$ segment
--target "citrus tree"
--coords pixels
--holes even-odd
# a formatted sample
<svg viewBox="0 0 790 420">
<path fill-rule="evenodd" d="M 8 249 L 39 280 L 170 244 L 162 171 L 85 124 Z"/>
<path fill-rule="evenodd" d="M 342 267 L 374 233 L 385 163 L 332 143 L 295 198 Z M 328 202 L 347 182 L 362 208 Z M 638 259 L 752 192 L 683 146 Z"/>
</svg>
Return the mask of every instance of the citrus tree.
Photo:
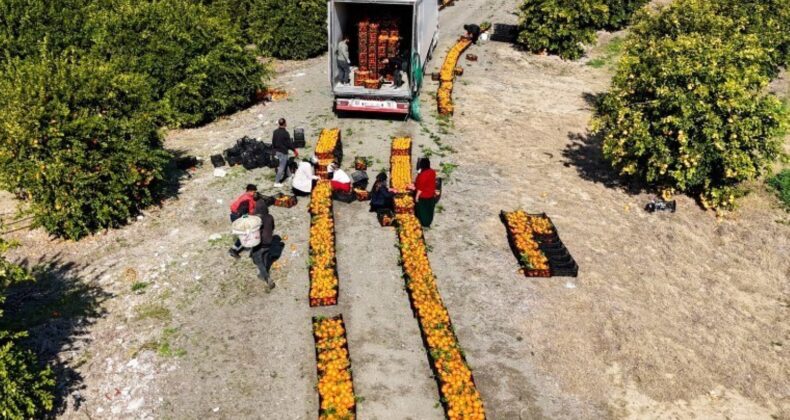
<svg viewBox="0 0 790 420">
<path fill-rule="evenodd" d="M 526 0 L 521 4 L 519 12 L 520 20 L 518 42 L 530 51 L 556 54 L 565 59 L 576 59 L 582 56 L 584 51 L 584 44 L 588 44 L 594 41 L 596 29 L 606 24 L 608 15 L 608 8 L 602 0 Z"/>
<path fill-rule="evenodd" d="M 148 79 L 163 122 L 170 126 L 192 126 L 210 121 L 220 115 L 234 111 L 250 103 L 256 90 L 262 87 L 266 70 L 257 60 L 253 53 L 244 49 L 240 31 L 226 19 L 212 15 L 210 10 L 204 6 L 181 0 L 164 0 L 149 2 L 114 0 L 111 7 L 107 7 L 92 15 L 87 31 L 92 34 L 91 55 L 109 61 L 122 72 L 141 74 Z"/>
<path fill-rule="evenodd" d="M 779 135 L 783 129 L 786 116 L 779 100 L 764 90 L 769 81 L 763 66 L 771 59 L 758 36 L 725 29 L 732 26 L 731 20 L 718 14 L 709 2 L 702 0 L 680 0 L 657 13 L 644 13 L 637 19 L 609 91 L 600 102 L 594 128 L 603 139 L 603 154 L 622 175 L 635 177 L 662 190 L 695 193 L 706 207 L 725 209 L 733 206 L 738 184 L 761 174 L 780 153 Z"/>
<path fill-rule="evenodd" d="M 249 39 L 266 55 L 286 59 L 304 59 L 321 53 L 327 49 L 326 32 L 327 19 L 326 0 L 256 0 L 250 7 L 248 26 Z"/>
<path fill-rule="evenodd" d="M 112 64 L 68 55 L 54 58 L 45 54 L 40 57 L 11 60 L 3 66 L 0 76 L 0 149 L 0 186 L 27 199 L 27 211 L 33 214 L 35 223 L 55 235 L 76 239 L 102 228 L 118 226 L 143 208 L 155 202 L 163 180 L 163 171 L 168 159 L 155 123 L 151 88 L 145 77 L 134 73 L 120 73 Z"/>
<path fill-rule="evenodd" d="M 54 386 L 53 374 L 49 368 L 41 368 L 32 352 L 19 346 L 18 341 L 26 336 L 26 332 L 17 332 L 0 329 L 0 418 L 9 419 L 42 418 L 45 413 L 53 408 L 53 399 L 52 390 Z M 0 319 L 3 315 L 2 305 L 5 300 L 5 293 L 8 287 L 14 284 L 31 280 L 29 273 L 21 267 L 8 261 L 3 254 L 15 245 L 0 238 Z"/>
<path fill-rule="evenodd" d="M 634 12 L 646 4 L 647 0 L 523 0 L 519 10 L 520 22 L 518 42 L 530 51 L 556 54 L 565 59 L 577 59 L 583 55 L 585 45 L 596 41 L 596 31 L 602 29 L 620 29 L 628 24 Z"/>
</svg>

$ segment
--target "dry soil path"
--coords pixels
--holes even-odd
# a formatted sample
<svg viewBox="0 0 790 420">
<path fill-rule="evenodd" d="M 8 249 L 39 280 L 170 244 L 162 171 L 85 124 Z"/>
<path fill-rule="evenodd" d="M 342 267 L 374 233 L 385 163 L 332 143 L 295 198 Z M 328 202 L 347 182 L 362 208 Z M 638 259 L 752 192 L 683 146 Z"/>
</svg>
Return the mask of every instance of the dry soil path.
<svg viewBox="0 0 790 420">
<path fill-rule="evenodd" d="M 252 107 L 201 128 L 170 132 L 167 147 L 207 158 L 245 135 L 267 139 L 278 116 L 287 117 L 291 127 L 304 126 L 313 144 L 321 127 L 342 127 L 346 156 L 373 156 L 372 174 L 388 167 L 389 139 L 397 135 L 411 135 L 415 142 L 415 155 L 432 151 L 434 163 L 457 163 L 433 228 L 426 233 L 433 270 L 491 419 L 574 418 L 787 418 L 790 412 L 789 372 L 790 232 L 784 215 L 758 184 L 737 213 L 719 222 L 686 197 L 679 197 L 680 213 L 648 216 L 639 209 L 650 196 L 622 189 L 601 160 L 596 142 L 584 136 L 591 113 L 590 97 L 606 89 L 611 70 L 522 53 L 505 44 L 489 43 L 473 47 L 478 63 L 463 63 L 467 71 L 455 84 L 456 114 L 448 125 L 433 117 L 435 84 L 427 79 L 421 99 L 425 123 L 336 118 L 331 112 L 325 57 L 282 65 L 274 83 L 292 95 L 285 101 Z M 437 394 L 400 276 L 394 232 L 380 228 L 363 203 L 335 205 L 341 297 L 338 307 L 312 311 L 308 306 L 307 239 L 309 224 L 305 198 L 294 209 L 273 209 L 278 232 L 286 237 L 286 251 L 274 272 L 277 288 L 265 294 L 248 257 L 235 262 L 227 257 L 227 205 L 248 182 L 257 182 L 263 191 L 273 191 L 271 170 L 232 170 L 226 178 L 214 178 L 210 167 L 203 167 L 182 183 L 178 196 L 126 227 L 72 243 L 51 240 L 40 231 L 17 231 L 22 247 L 10 255 L 34 263 L 76 264 L 64 272 L 100 292 L 102 314 L 58 346 L 58 357 L 82 389 L 69 389 L 63 418 L 211 418 L 314 419 L 318 406 L 310 318 L 316 313 L 345 315 L 361 419 L 440 419 Z M 579 279 L 527 280 L 519 274 L 497 215 L 501 208 L 549 212 L 581 268 Z M 515 0 L 462 0 L 441 13 L 441 40 L 432 66 L 437 66 L 466 21 L 514 22 Z M 64 320 L 52 320 L 38 330 L 55 333 Z M 132 292 L 133 283 L 146 283 L 144 290 Z"/>
</svg>

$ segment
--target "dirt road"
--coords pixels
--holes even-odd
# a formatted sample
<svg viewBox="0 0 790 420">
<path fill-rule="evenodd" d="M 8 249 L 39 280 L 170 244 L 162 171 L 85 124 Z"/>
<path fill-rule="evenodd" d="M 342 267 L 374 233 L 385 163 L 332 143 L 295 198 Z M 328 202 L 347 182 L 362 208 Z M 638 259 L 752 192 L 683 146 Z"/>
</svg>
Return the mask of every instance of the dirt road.
<svg viewBox="0 0 790 420">
<path fill-rule="evenodd" d="M 594 140 L 584 134 L 591 113 L 590 98 L 605 90 L 612 70 L 523 53 L 506 44 L 486 43 L 472 47 L 481 60 L 463 64 L 466 70 L 455 86 L 456 115 L 448 122 L 435 117 L 435 84 L 427 80 L 421 100 L 425 123 L 335 118 L 327 86 L 325 56 L 304 62 L 280 64 L 275 84 L 291 93 L 288 100 L 250 108 L 201 128 L 168 133 L 167 147 L 207 159 L 244 135 L 267 139 L 277 117 L 286 116 L 291 127 L 305 127 L 311 144 L 322 127 L 342 127 L 347 166 L 355 155 L 374 157 L 372 174 L 387 167 L 390 137 L 409 134 L 416 140 L 415 154 L 431 154 L 436 167 L 443 162 L 448 181 L 434 228 L 426 233 L 432 266 L 491 419 L 574 418 L 787 418 L 790 414 L 788 303 L 790 299 L 790 229 L 773 198 L 759 189 L 743 200 L 741 210 L 720 221 L 687 198 L 679 197 L 679 213 L 650 215 L 640 210 L 650 196 L 621 187 L 602 161 Z M 345 314 L 360 419 L 442 419 L 438 396 L 403 286 L 393 231 L 380 228 L 364 203 L 336 204 L 340 305 L 316 311 L 308 307 L 307 240 L 309 220 L 304 199 L 295 208 L 271 210 L 287 247 L 273 274 L 278 286 L 267 295 L 248 257 L 235 262 L 227 256 L 227 204 L 251 181 L 272 192 L 272 170 L 232 170 L 225 178 L 214 178 L 208 164 L 183 181 L 178 196 L 127 227 L 73 243 L 49 240 L 41 231 L 15 233 L 24 246 L 12 255 L 30 262 L 54 262 L 59 278 L 73 279 L 75 293 L 90 293 L 96 306 L 90 323 L 72 327 L 70 337 L 54 341 L 60 365 L 76 385 L 66 389 L 65 418 L 230 418 L 307 419 L 317 416 L 316 374 L 310 320 L 314 314 Z M 497 212 L 517 208 L 549 213 L 581 268 L 579 278 L 529 280 L 519 274 Z M 433 64 L 437 66 L 464 23 L 473 21 L 514 22 L 515 1 L 461 1 L 441 13 L 442 36 Z M 55 320 L 44 320 L 34 333 L 45 336 L 65 328 Z M 76 320 L 88 312 L 73 312 Z"/>
</svg>

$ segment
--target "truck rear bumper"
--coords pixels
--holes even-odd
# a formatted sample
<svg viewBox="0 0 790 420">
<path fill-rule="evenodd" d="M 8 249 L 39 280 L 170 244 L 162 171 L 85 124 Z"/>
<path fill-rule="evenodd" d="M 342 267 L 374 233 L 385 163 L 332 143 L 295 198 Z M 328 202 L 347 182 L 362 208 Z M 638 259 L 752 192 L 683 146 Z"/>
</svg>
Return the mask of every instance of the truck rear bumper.
<svg viewBox="0 0 790 420">
<path fill-rule="evenodd" d="M 336 98 L 335 103 L 335 107 L 337 111 L 356 112 L 366 112 L 392 114 L 408 115 L 409 111 L 409 101 L 387 100 L 359 99 L 343 98 Z"/>
</svg>

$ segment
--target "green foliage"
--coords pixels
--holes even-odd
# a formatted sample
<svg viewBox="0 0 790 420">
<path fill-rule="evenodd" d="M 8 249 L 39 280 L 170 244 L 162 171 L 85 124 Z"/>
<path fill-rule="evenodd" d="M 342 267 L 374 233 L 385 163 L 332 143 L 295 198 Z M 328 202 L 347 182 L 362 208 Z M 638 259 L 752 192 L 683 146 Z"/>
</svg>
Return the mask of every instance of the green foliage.
<svg viewBox="0 0 790 420">
<path fill-rule="evenodd" d="M 721 2 L 699 1 L 684 2 L 669 6 L 659 13 L 644 13 L 640 20 L 640 24 L 633 27 L 632 32 L 635 38 L 649 39 L 674 38 L 687 34 L 699 34 L 726 39 L 733 35 L 743 35 L 754 41 L 760 46 L 762 51 L 749 60 L 759 64 L 763 73 L 770 76 L 775 75 L 780 64 L 778 60 L 778 48 L 784 41 L 785 45 L 790 39 L 789 32 L 781 35 L 773 28 L 780 26 L 778 22 L 772 19 L 760 17 L 762 12 L 774 16 L 773 11 L 769 11 L 761 6 L 744 10 L 742 3 L 734 0 L 726 0 Z M 790 31 L 790 5 L 780 6 L 785 10 L 784 27 Z M 772 26 L 760 26 L 763 21 L 772 22 Z M 781 8 L 777 3 L 776 13 Z"/>
<path fill-rule="evenodd" d="M 171 88 L 164 97 L 164 102 L 169 110 L 169 120 L 177 124 L 192 126 L 210 121 L 221 115 L 236 111 L 250 104 L 256 91 L 264 87 L 263 81 L 264 69 L 249 52 L 236 45 L 226 44 L 192 62 L 184 73 L 184 80 Z"/>
<path fill-rule="evenodd" d="M 584 45 L 594 42 L 596 38 L 596 31 L 602 29 L 620 29 L 628 24 L 634 12 L 646 4 L 647 0 L 524 0 L 520 8 L 520 30 L 518 42 L 531 51 L 556 54 L 565 59 L 577 59 L 584 54 Z"/>
<path fill-rule="evenodd" d="M 117 226 L 161 197 L 164 167 L 170 157 L 163 151 L 158 129 L 162 125 L 192 127 L 248 105 L 268 74 L 252 52 L 244 48 L 240 30 L 223 16 L 216 16 L 208 7 L 186 0 L 137 1 L 133 0 L 60 0 L 54 3 L 41 0 L 1 0 L 0 5 L 0 47 L 4 48 L 0 61 L 0 171 L 0 185 L 29 200 L 26 210 L 33 213 L 36 223 L 56 235 L 76 239 L 100 229 Z"/>
<path fill-rule="evenodd" d="M 630 24 L 633 14 L 650 1 L 648 0 L 604 0 L 608 8 L 607 22 L 604 28 L 608 30 L 618 30 L 623 28 Z"/>
<path fill-rule="evenodd" d="M 769 53 L 774 72 L 780 67 L 790 64 L 790 2 L 783 0 L 717 0 L 713 5 L 719 14 L 727 16 L 734 20 L 734 25 L 741 33 L 752 34 L 758 36 L 762 45 Z"/>
<path fill-rule="evenodd" d="M 756 36 L 727 30 L 731 22 L 716 13 L 713 6 L 705 0 L 679 0 L 656 14 L 642 13 L 635 24 L 612 84 L 611 91 L 600 101 L 594 127 L 603 138 L 603 154 L 622 175 L 633 176 L 661 189 L 697 193 L 705 207 L 725 209 L 733 206 L 738 184 L 761 174 L 779 154 L 780 143 L 777 136 L 782 132 L 786 115 L 778 99 L 764 92 L 768 82 L 764 69 L 769 56 Z"/>
<path fill-rule="evenodd" d="M 9 419 L 19 419 L 39 417 L 53 408 L 53 399 L 52 390 L 54 386 L 53 374 L 49 368 L 40 368 L 34 354 L 30 351 L 22 348 L 18 345 L 18 341 L 27 335 L 23 332 L 15 332 L 0 330 L 0 418 Z M 0 305 L 4 302 L 6 289 L 13 284 L 31 280 L 31 276 L 23 268 L 8 261 L 3 254 L 14 245 L 0 238 Z M 0 307 L 0 318 L 4 315 Z"/>
<path fill-rule="evenodd" d="M 525 0 L 520 7 L 520 24 L 518 42 L 528 49 L 534 52 L 547 52 L 560 55 L 563 59 L 576 59 L 582 56 L 584 50 L 582 45 L 594 42 L 596 28 L 602 27 L 607 21 L 608 9 L 602 0 Z"/>
<path fill-rule="evenodd" d="M 214 15 L 221 16 L 231 21 L 241 32 L 246 42 L 257 45 L 260 51 L 265 55 L 283 59 L 303 59 L 323 53 L 326 49 L 326 1 L 316 0 L 203 0 L 199 2 L 208 6 Z"/>
<path fill-rule="evenodd" d="M 264 54 L 283 59 L 305 59 L 325 51 L 327 47 L 326 34 L 326 0 L 256 0 L 251 6 L 249 16 L 249 24 L 248 36 Z"/>
<path fill-rule="evenodd" d="M 36 223 L 55 235 L 76 239 L 102 228 L 118 226 L 143 208 L 155 202 L 168 156 L 162 149 L 151 109 L 151 87 L 142 75 L 118 72 L 111 64 L 89 60 L 78 60 L 71 56 L 55 59 L 45 55 L 40 58 L 12 59 L 3 67 L 0 82 L 0 144 L 0 186 L 16 191 L 30 200 L 29 209 Z"/>
<path fill-rule="evenodd" d="M 263 87 L 264 67 L 259 64 L 252 53 L 243 49 L 239 31 L 225 19 L 213 16 L 206 7 L 181 0 L 163 0 L 152 2 L 141 2 L 126 0 L 114 0 L 115 6 L 96 14 L 91 20 L 92 47 L 91 54 L 112 62 L 119 70 L 146 75 L 153 88 L 154 99 L 160 101 L 159 112 L 166 123 L 173 126 L 192 126 L 209 121 L 222 114 L 234 111 L 250 103 L 256 90 Z"/>
<path fill-rule="evenodd" d="M 240 30 L 245 37 L 245 41 L 250 42 L 248 35 L 249 27 L 249 14 L 252 7 L 258 0 L 201 0 L 199 2 L 204 4 L 210 8 L 212 15 L 221 16 L 231 21 L 234 26 Z"/>
<path fill-rule="evenodd" d="M 8 57 L 25 57 L 38 55 L 41 43 L 45 42 L 49 50 L 61 52 L 70 46 L 84 47 L 89 39 L 82 30 L 86 23 L 87 11 L 90 0 L 61 0 L 55 1 L 33 0 L 0 0 L 0 58 L 1 63 Z"/>
<path fill-rule="evenodd" d="M 784 169 L 779 173 L 768 179 L 767 182 L 768 186 L 774 191 L 781 202 L 782 202 L 786 209 L 790 210 L 790 169 Z"/>
</svg>

